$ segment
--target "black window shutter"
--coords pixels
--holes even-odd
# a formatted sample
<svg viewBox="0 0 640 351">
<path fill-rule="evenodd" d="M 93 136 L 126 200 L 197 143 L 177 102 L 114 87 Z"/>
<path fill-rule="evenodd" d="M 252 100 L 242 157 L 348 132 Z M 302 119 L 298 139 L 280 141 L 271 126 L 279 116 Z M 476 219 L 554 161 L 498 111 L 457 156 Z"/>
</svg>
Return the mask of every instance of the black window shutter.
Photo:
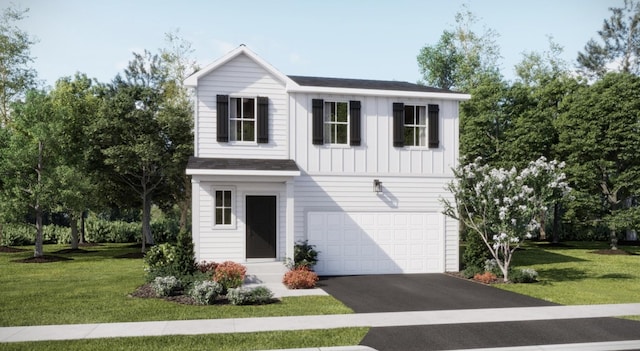
<svg viewBox="0 0 640 351">
<path fill-rule="evenodd" d="M 404 147 L 404 103 L 393 103 L 393 147 Z"/>
<path fill-rule="evenodd" d="M 321 99 L 312 99 L 312 143 L 315 145 L 321 145 L 324 143 L 323 128 L 323 109 L 324 101 Z"/>
<path fill-rule="evenodd" d="M 267 97 L 257 97 L 257 101 L 258 105 L 257 110 L 257 143 L 269 143 L 269 131 L 268 110 L 268 106 L 269 102 Z"/>
<path fill-rule="evenodd" d="M 229 95 L 217 95 L 216 99 L 217 125 L 216 131 L 217 135 L 217 142 L 228 142 L 229 136 L 228 134 L 229 130 Z"/>
<path fill-rule="evenodd" d="M 430 104 L 428 107 L 428 148 L 439 148 L 439 106 Z"/>
<path fill-rule="evenodd" d="M 361 146 L 361 105 L 360 101 L 349 101 L 350 111 L 350 145 L 355 146 Z"/>
</svg>

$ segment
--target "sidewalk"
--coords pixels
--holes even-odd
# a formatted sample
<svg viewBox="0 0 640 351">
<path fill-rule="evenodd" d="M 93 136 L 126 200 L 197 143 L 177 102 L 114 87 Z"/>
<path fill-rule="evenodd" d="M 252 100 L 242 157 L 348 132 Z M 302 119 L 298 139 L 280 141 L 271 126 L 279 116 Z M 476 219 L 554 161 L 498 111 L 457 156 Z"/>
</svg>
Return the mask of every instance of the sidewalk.
<svg viewBox="0 0 640 351">
<path fill-rule="evenodd" d="M 57 340 L 86 339 L 117 337 L 235 333 L 341 328 L 346 327 L 383 327 L 498 322 L 609 317 L 632 315 L 640 315 L 640 303 L 630 304 L 558 306 L 454 310 L 374 313 L 278 317 L 193 320 L 87 324 L 6 327 L 0 328 L 0 342 L 11 342 Z M 640 348 L 640 332 L 637 340 L 631 342 L 636 348 Z"/>
</svg>

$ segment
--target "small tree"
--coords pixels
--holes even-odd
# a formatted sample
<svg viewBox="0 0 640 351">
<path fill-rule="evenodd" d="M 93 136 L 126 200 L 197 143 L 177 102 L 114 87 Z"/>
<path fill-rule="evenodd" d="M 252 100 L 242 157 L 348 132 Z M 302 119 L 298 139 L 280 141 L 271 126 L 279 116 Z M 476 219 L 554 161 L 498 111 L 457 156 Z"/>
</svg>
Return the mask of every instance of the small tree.
<svg viewBox="0 0 640 351">
<path fill-rule="evenodd" d="M 532 233 L 539 225 L 535 218 L 552 200 L 547 189 L 552 189 L 552 193 L 567 194 L 570 189 L 564 179 L 564 174 L 560 172 L 560 166 L 555 160 L 548 164 L 544 158 L 532 163 L 520 173 L 514 168 L 509 170 L 493 168 L 482 164 L 479 157 L 475 162 L 460 166 L 454 170 L 456 180 L 450 183 L 447 188 L 454 195 L 455 205 L 447 200 L 443 200 L 445 214 L 462 222 L 468 230 L 479 235 L 500 268 L 505 282 L 509 281 L 509 267 L 514 253 L 524 239 L 530 238 Z"/>
</svg>

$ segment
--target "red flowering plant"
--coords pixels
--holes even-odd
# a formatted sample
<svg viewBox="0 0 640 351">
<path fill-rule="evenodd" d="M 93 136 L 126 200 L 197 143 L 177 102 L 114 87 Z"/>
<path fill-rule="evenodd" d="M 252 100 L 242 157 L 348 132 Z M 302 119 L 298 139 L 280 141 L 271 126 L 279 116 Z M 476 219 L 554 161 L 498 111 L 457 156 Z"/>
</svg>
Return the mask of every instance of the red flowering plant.
<svg viewBox="0 0 640 351">
<path fill-rule="evenodd" d="M 307 266 L 301 266 L 289 271 L 285 274 L 283 279 L 283 283 L 287 288 L 292 289 L 307 289 L 314 288 L 319 278 L 317 274 L 309 269 Z"/>
<path fill-rule="evenodd" d="M 246 274 L 246 267 L 240 264 L 230 261 L 226 261 L 219 264 L 215 267 L 215 272 L 213 276 L 213 280 L 220 283 L 223 287 L 226 292 L 228 289 L 237 288 L 241 286 L 245 278 Z"/>
</svg>

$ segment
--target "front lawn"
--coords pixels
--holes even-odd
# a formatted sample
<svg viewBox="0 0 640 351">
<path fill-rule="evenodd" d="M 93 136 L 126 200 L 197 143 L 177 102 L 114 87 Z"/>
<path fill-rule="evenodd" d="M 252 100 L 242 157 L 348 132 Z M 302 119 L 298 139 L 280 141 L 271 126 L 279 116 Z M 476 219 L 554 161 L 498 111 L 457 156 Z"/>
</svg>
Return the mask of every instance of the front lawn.
<svg viewBox="0 0 640 351">
<path fill-rule="evenodd" d="M 364 338 L 369 328 L 343 328 L 341 329 L 319 330 L 309 330 L 289 332 L 270 332 L 231 334 L 197 335 L 176 336 L 140 337 L 98 339 L 63 341 L 24 342 L 20 343 L 9 343 L 1 344 L 3 350 L 28 350 L 51 351 L 84 350 L 99 351 L 124 350 L 153 351 L 194 350 L 239 351 L 261 349 L 259 350 L 290 348 L 311 348 L 354 345 Z"/>
<path fill-rule="evenodd" d="M 323 296 L 283 298 L 279 303 L 256 306 L 241 306 L 223 305 L 203 306 L 183 305 L 159 299 L 146 299 L 134 298 L 127 296 L 144 283 L 143 261 L 139 258 L 128 258 L 140 249 L 121 244 L 103 244 L 105 245 L 84 247 L 85 253 L 58 254 L 54 252 L 68 248 L 61 245 L 45 245 L 45 254 L 61 256 L 72 260 L 47 263 L 18 263 L 13 261 L 30 257 L 32 253 L 32 247 L 25 247 L 28 251 L 17 253 L 0 253 L 0 285 L 3 289 L 0 299 L 0 326 L 95 323 L 227 318 L 334 314 L 353 313 L 350 309 L 332 297 Z"/>
<path fill-rule="evenodd" d="M 609 248 L 608 244 L 601 242 L 569 242 L 556 247 L 546 243 L 528 243 L 523 249 L 515 253 L 512 266 L 518 268 L 533 268 L 539 273 L 538 282 L 533 284 L 496 284 L 495 287 L 527 295 L 548 301 L 565 305 L 594 304 L 640 303 L 640 246 L 620 246 L 620 249 L 633 254 L 631 255 L 612 255 L 598 254 L 593 252 Z"/>
</svg>

